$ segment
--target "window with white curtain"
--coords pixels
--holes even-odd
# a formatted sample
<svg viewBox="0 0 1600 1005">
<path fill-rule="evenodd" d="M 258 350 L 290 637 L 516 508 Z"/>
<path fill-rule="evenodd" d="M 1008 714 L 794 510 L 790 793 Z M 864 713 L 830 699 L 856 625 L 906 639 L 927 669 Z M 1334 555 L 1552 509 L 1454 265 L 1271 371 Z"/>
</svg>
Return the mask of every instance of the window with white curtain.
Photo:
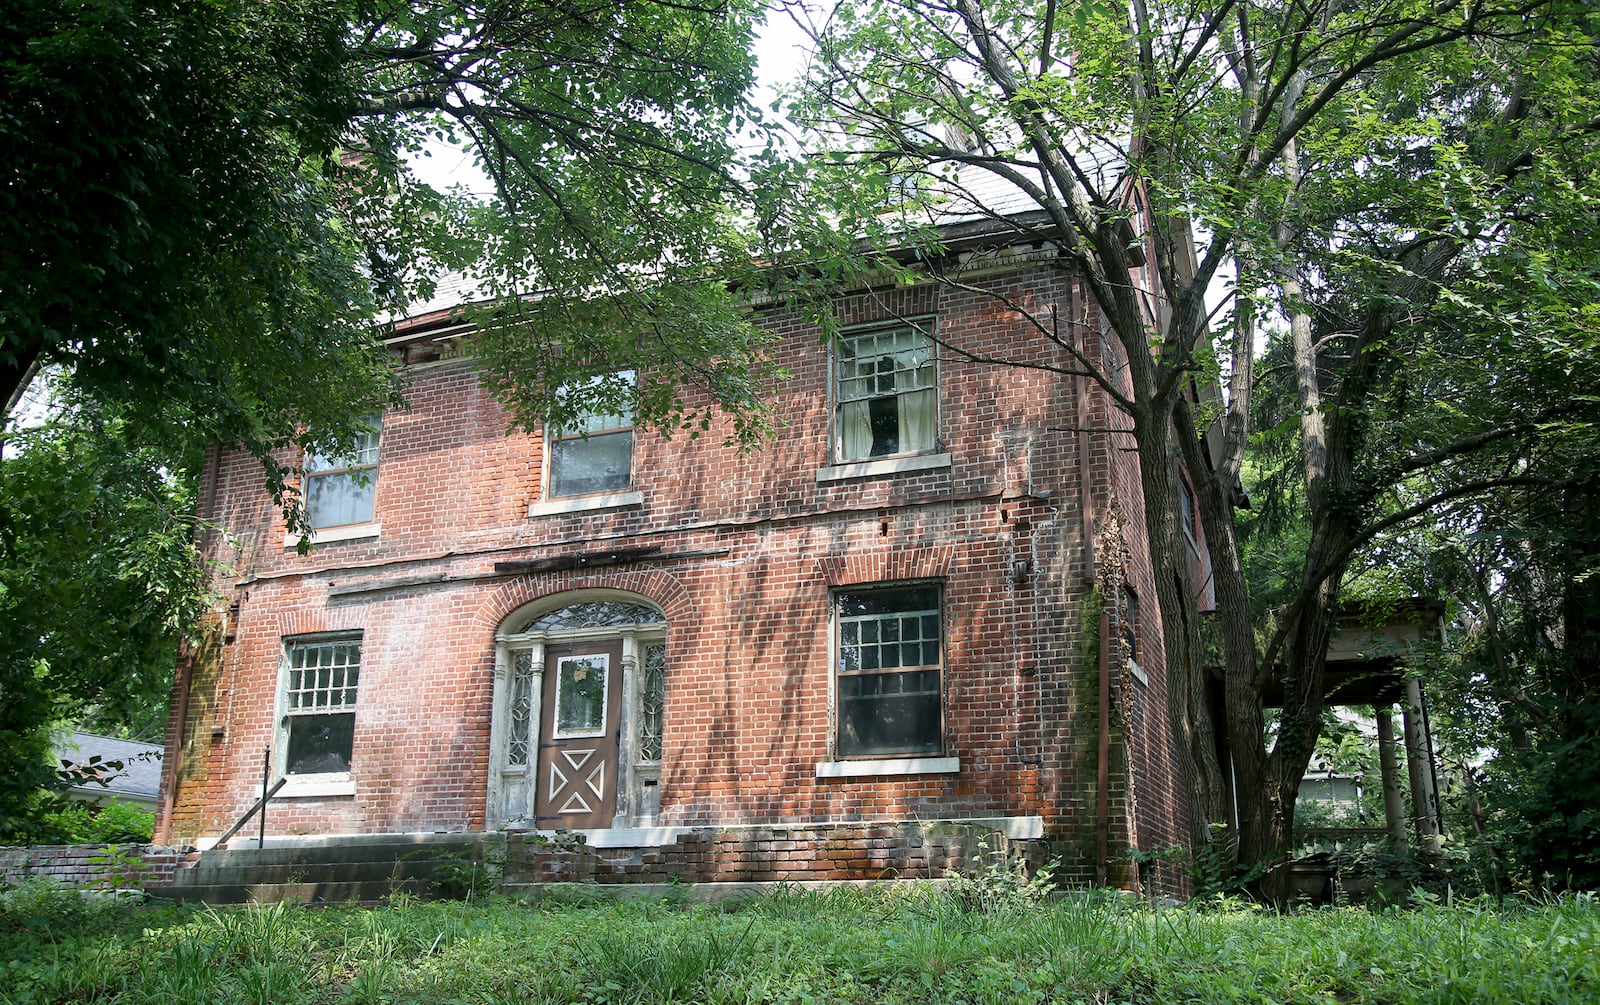
<svg viewBox="0 0 1600 1005">
<path fill-rule="evenodd" d="M 304 459 L 304 501 L 306 522 L 309 527 L 317 529 L 363 524 L 372 521 L 379 454 L 380 419 L 374 416 L 367 419 L 368 428 L 358 435 L 350 453 L 334 453 L 315 447 L 308 449 Z"/>
<path fill-rule="evenodd" d="M 839 338 L 836 356 L 837 461 L 850 461 L 930 451 L 935 449 L 937 413 L 935 353 L 930 321 L 894 327 L 842 333 Z"/>
<path fill-rule="evenodd" d="M 626 491 L 630 488 L 634 438 L 633 407 L 631 401 L 621 400 L 613 392 L 607 404 L 583 409 L 563 426 L 552 426 L 549 430 L 549 471 L 548 496 L 554 498 Z M 625 386 L 630 392 L 635 383 L 634 371 L 622 371 L 617 374 L 595 378 L 591 381 L 562 388 L 561 394 L 595 394 Z"/>
</svg>

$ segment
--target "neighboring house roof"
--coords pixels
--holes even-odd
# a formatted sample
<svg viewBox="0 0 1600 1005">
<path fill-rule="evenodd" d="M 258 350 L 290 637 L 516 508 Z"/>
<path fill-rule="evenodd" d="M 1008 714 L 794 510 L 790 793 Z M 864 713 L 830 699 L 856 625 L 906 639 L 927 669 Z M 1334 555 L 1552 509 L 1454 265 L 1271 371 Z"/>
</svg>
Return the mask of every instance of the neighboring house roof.
<svg viewBox="0 0 1600 1005">
<path fill-rule="evenodd" d="M 121 770 L 107 769 L 102 775 L 105 785 L 94 783 L 72 786 L 70 790 L 74 795 L 93 801 L 114 798 L 153 805 L 158 796 L 164 748 L 160 745 L 114 738 L 83 732 L 75 732 L 57 743 L 57 756 L 61 761 L 73 764 L 88 764 L 94 756 L 99 758 L 98 764 L 121 762 Z"/>
</svg>

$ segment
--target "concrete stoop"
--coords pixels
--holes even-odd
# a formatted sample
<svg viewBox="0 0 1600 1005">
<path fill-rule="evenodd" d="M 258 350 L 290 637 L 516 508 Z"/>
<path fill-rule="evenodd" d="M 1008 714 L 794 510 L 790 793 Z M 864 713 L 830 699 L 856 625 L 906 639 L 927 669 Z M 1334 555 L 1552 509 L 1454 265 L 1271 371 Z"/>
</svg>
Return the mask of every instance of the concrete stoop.
<svg viewBox="0 0 1600 1005">
<path fill-rule="evenodd" d="M 494 886 L 483 864 L 493 845 L 479 834 L 417 834 L 270 840 L 266 847 L 214 848 L 201 853 L 197 862 L 176 872 L 170 887 L 150 888 L 150 894 L 179 900 L 220 904 L 292 902 L 330 904 L 342 903 L 379 904 L 399 892 L 422 898 L 463 896 L 472 887 Z"/>
</svg>

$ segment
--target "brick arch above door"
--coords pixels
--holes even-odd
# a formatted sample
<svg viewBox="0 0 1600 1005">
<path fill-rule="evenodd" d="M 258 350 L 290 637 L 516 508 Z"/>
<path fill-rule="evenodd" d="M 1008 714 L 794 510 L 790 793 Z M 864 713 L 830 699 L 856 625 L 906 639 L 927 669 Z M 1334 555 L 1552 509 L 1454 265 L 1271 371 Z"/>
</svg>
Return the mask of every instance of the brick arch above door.
<svg viewBox="0 0 1600 1005">
<path fill-rule="evenodd" d="M 673 574 L 660 569 L 620 570 L 613 569 L 602 572 L 571 571 L 522 576 L 508 582 L 492 593 L 481 603 L 473 619 L 476 627 L 488 636 L 508 629 L 514 616 L 552 610 L 583 599 L 633 599 L 644 602 L 661 611 L 669 623 L 685 624 L 694 622 L 697 613 L 689 591 Z"/>
</svg>

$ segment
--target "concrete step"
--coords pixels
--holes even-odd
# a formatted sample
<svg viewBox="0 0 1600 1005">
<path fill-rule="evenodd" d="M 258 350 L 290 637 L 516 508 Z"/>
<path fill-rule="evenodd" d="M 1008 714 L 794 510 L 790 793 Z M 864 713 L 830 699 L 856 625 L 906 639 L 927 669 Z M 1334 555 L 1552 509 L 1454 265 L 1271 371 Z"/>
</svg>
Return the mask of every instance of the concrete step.
<svg viewBox="0 0 1600 1005">
<path fill-rule="evenodd" d="M 150 891 L 159 896 L 213 903 L 275 902 L 285 900 L 307 903 L 380 902 L 398 890 L 422 897 L 459 895 L 467 880 L 482 881 L 472 872 L 482 868 L 487 846 L 480 835 L 394 835 L 317 839 L 261 848 L 223 848 L 204 851 L 195 864 L 177 871 L 170 887 Z"/>
<path fill-rule="evenodd" d="M 435 859 L 372 860 L 324 863 L 300 862 L 272 865 L 202 863 L 193 868 L 180 871 L 174 878 L 174 885 L 212 885 L 232 883 L 292 883 L 319 882 L 335 879 L 355 882 L 397 879 L 427 879 L 444 872 L 466 871 L 467 863 L 441 863 Z"/>
<path fill-rule="evenodd" d="M 395 894 L 402 892 L 425 899 L 435 895 L 433 883 L 408 880 L 396 882 L 344 882 L 336 881 L 309 883 L 200 884 L 149 889 L 150 895 L 187 902 L 226 905 L 255 903 L 266 904 L 285 902 L 305 904 L 342 904 L 377 905 L 385 902 Z"/>
</svg>

